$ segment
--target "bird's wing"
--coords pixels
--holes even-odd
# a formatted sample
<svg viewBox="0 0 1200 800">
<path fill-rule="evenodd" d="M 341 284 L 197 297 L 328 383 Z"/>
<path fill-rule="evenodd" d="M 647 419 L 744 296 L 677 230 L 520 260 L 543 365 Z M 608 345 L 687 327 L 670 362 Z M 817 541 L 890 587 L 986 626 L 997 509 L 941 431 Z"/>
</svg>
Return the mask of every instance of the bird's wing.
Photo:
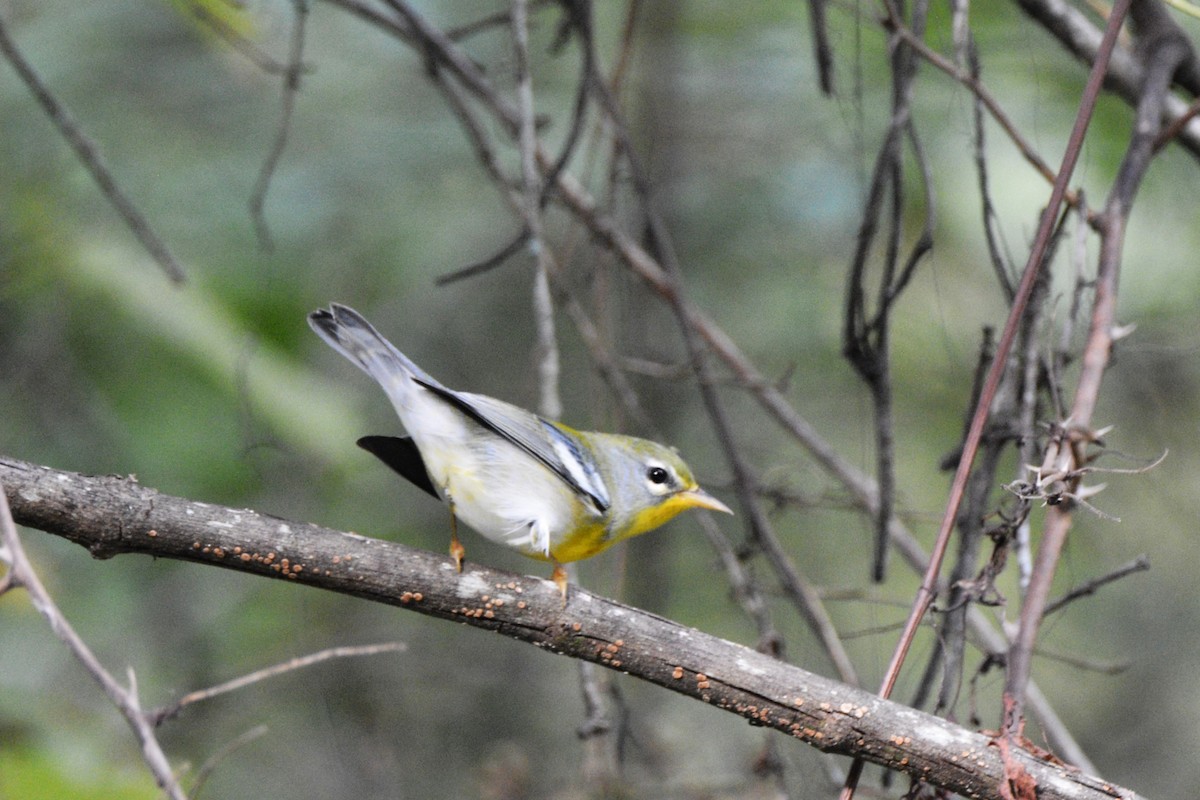
<svg viewBox="0 0 1200 800">
<path fill-rule="evenodd" d="M 540 462 L 563 481 L 598 513 L 605 513 L 610 505 L 610 495 L 593 458 L 576 435 L 549 421 L 504 402 L 482 395 L 451 390 L 438 383 L 415 378 L 416 382 L 443 399 L 485 428 L 505 439 Z"/>
</svg>

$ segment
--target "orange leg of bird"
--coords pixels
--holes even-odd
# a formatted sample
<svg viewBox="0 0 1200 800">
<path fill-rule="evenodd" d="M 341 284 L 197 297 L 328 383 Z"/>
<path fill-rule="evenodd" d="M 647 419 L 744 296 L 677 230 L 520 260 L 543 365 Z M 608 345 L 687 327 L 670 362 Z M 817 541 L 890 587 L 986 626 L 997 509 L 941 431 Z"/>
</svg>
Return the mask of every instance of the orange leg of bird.
<svg viewBox="0 0 1200 800">
<path fill-rule="evenodd" d="M 451 518 L 451 540 L 449 548 L 449 553 L 455 563 L 456 571 L 461 573 L 463 562 L 465 555 L 465 548 L 461 543 L 458 537 L 457 530 L 457 519 L 454 509 L 453 501 L 447 496 Z"/>
<path fill-rule="evenodd" d="M 551 579 L 559 588 L 564 608 L 567 604 L 568 596 L 568 577 L 563 565 L 554 560 L 554 566 Z"/>
</svg>

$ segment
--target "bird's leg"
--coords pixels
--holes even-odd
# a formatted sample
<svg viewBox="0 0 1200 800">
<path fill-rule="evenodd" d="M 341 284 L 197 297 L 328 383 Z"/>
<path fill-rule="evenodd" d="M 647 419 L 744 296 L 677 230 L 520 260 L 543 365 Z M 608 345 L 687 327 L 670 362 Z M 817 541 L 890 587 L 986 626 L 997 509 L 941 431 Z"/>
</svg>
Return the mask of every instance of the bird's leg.
<svg viewBox="0 0 1200 800">
<path fill-rule="evenodd" d="M 568 594 L 568 578 L 567 573 L 562 564 L 552 558 L 553 568 L 551 579 L 558 587 L 562 598 L 563 606 L 567 606 Z"/>
<path fill-rule="evenodd" d="M 455 505 L 453 499 L 448 490 L 444 490 L 444 495 L 450 511 L 451 527 L 451 540 L 449 549 L 449 553 L 455 563 L 456 571 L 461 573 L 463 562 L 465 555 L 465 548 L 461 543 L 458 537 L 457 530 L 457 517 L 455 511 Z"/>
</svg>

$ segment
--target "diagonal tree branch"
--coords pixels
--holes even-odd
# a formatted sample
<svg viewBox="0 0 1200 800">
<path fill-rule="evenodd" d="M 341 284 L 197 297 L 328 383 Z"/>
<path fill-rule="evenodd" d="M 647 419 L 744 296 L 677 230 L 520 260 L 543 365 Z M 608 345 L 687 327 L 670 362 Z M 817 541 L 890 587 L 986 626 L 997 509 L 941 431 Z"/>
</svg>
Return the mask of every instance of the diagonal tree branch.
<svg viewBox="0 0 1200 800">
<path fill-rule="evenodd" d="M 1058 40 L 1064 48 L 1085 64 L 1090 65 L 1095 62 L 1104 33 L 1080 9 L 1064 0 L 1015 0 L 1022 10 Z M 1112 53 L 1105 77 L 1105 86 L 1135 107 L 1140 103 L 1145 76 L 1143 64 L 1125 48 L 1117 47 Z M 1200 156 L 1200 124 L 1192 120 L 1183 124 L 1177 135 L 1177 140 L 1195 156 Z M 1168 123 L 1189 117 L 1188 103 L 1173 94 L 1164 97 L 1163 112 Z M 1195 80 L 1194 68 L 1180 76 L 1187 89 L 1194 94 L 1200 90 Z"/>
<path fill-rule="evenodd" d="M 36 610 L 46 619 L 55 635 L 64 643 L 93 678 L 125 718 L 140 746 L 142 757 L 158 786 L 170 800 L 184 800 L 187 796 L 174 773 L 154 731 L 154 725 L 142 710 L 134 672 L 130 669 L 128 673 L 129 685 L 125 687 L 105 668 L 90 647 L 77 633 L 56 605 L 29 561 L 20 542 L 6 496 L 0 492 L 0 563 L 8 562 L 9 570 L 0 583 L 0 594 L 17 586 L 24 588 Z"/>
<path fill-rule="evenodd" d="M 469 564 L 460 576 L 447 558 L 393 543 L 244 510 L 228 508 L 165 495 L 125 477 L 91 477 L 0 457 L 0 478 L 16 521 L 77 542 L 99 559 L 132 552 L 185 560 L 319 587 L 498 632 L 540 648 L 618 670 L 788 734 L 824 751 L 859 757 L 908 774 L 911 778 L 975 798 L 997 798 L 1003 767 L 999 755 L 986 736 L 785 663 L 745 647 L 577 588 L 566 607 L 552 582 Z M 1012 755 L 1036 781 L 1041 800 L 1138 800 L 1135 793 L 1018 750 Z"/>
<path fill-rule="evenodd" d="M 67 143 L 130 230 L 174 284 L 183 284 L 186 279 L 184 269 L 167 245 L 152 228 L 142 213 L 120 187 L 95 143 L 83 130 L 70 112 L 42 80 L 29 61 L 25 58 L 9 35 L 2 16 L 0 16 L 0 56 L 10 64 Z"/>
</svg>

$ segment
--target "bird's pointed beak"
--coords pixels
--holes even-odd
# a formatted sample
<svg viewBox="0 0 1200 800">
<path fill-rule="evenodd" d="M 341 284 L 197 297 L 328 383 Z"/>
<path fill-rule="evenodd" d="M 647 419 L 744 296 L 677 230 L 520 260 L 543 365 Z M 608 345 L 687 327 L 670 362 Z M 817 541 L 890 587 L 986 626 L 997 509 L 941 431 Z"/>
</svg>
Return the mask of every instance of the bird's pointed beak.
<svg viewBox="0 0 1200 800">
<path fill-rule="evenodd" d="M 735 513 L 727 505 L 697 486 L 697 487 L 682 492 L 677 496 L 679 500 L 686 508 L 699 508 L 731 514 Z"/>
</svg>

